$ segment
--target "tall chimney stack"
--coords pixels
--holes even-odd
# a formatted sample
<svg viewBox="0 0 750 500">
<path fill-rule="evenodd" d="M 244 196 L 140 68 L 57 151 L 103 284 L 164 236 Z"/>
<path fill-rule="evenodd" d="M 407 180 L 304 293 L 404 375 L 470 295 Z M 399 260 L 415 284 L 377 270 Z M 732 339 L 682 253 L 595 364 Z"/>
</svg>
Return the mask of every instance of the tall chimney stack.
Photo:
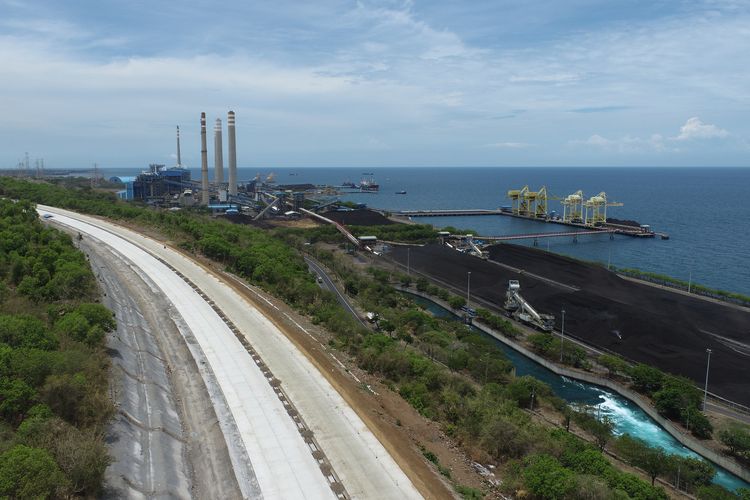
<svg viewBox="0 0 750 500">
<path fill-rule="evenodd" d="M 180 168 L 182 167 L 181 160 L 180 136 L 180 133 L 179 124 L 177 127 L 176 137 L 177 141 L 177 167 Z"/>
<path fill-rule="evenodd" d="M 228 183 L 229 195 L 237 196 L 237 175 L 236 152 L 235 121 L 235 114 L 233 111 L 229 111 L 227 120 L 228 128 L 228 170 L 229 168 Z"/>
<path fill-rule="evenodd" d="M 206 117 L 205 112 L 201 112 L 201 119 L 201 172 L 202 184 L 201 201 L 202 205 L 207 206 L 209 203 L 209 194 L 208 171 L 207 145 L 206 138 Z"/>
<path fill-rule="evenodd" d="M 222 132 L 221 120 L 217 118 L 215 123 L 214 134 L 215 162 L 215 182 L 220 186 L 224 183 L 223 166 L 223 155 Z"/>
</svg>

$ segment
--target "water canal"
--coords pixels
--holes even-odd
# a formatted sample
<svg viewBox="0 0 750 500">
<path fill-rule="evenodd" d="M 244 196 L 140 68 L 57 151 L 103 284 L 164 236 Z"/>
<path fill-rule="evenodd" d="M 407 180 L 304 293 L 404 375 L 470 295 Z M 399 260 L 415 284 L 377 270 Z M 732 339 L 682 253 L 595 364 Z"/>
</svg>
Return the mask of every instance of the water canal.
<svg viewBox="0 0 750 500">
<path fill-rule="evenodd" d="M 599 386 L 571 379 L 557 374 L 496 339 L 475 328 L 470 328 L 490 339 L 506 356 L 514 365 L 518 376 L 530 375 L 548 384 L 555 394 L 573 405 L 585 405 L 596 406 L 601 415 L 610 418 L 614 424 L 614 433 L 618 435 L 627 434 L 645 441 L 651 445 L 660 447 L 668 453 L 686 457 L 703 458 L 677 441 L 663 428 L 630 400 Z M 750 484 L 723 468 L 712 463 L 717 471 L 714 479 L 715 483 L 733 491 L 739 488 L 750 488 Z M 408 294 L 411 299 L 437 317 L 458 319 L 452 312 L 429 300 L 413 294 Z"/>
</svg>

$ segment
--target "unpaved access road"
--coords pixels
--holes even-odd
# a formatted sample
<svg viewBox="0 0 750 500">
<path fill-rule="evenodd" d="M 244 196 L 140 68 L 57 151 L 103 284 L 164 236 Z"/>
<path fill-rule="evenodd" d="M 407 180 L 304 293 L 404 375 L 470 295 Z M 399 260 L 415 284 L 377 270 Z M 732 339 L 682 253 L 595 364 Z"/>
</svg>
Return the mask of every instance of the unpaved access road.
<svg viewBox="0 0 750 500">
<path fill-rule="evenodd" d="M 198 365 L 215 406 L 242 496 L 273 498 L 321 498 L 334 496 L 329 485 L 331 470 L 319 466 L 319 457 L 300 433 L 287 406 L 276 396 L 276 385 L 269 384 L 264 374 L 228 325 L 233 325 L 237 334 L 254 348 L 263 366 L 274 374 L 272 381 L 282 381 L 284 390 L 313 435 L 349 496 L 361 498 L 420 498 L 420 493 L 387 451 L 359 417 L 304 355 L 264 316 L 232 288 L 180 253 L 142 235 L 107 222 L 50 207 L 39 206 L 40 212 L 52 214 L 56 221 L 114 248 L 166 293 L 196 341 L 187 343 L 195 357 L 198 352 Z"/>
</svg>

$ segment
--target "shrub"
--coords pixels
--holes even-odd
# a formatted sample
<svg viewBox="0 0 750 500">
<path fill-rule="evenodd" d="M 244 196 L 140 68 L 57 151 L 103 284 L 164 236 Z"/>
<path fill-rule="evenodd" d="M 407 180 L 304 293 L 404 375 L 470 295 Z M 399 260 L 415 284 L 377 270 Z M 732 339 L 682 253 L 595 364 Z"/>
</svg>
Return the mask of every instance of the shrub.
<svg viewBox="0 0 750 500">
<path fill-rule="evenodd" d="M 633 385 L 636 390 L 650 395 L 661 388 L 664 378 L 664 373 L 658 369 L 642 363 L 640 363 L 628 369 L 628 373 L 633 380 Z"/>
<path fill-rule="evenodd" d="M 17 445 L 0 455 L 0 495 L 4 497 L 23 498 L 43 498 L 56 497 L 65 490 L 68 483 L 57 464 L 47 451 L 22 445 Z"/>
<path fill-rule="evenodd" d="M 554 457 L 542 454 L 530 457 L 525 461 L 526 465 L 523 475 L 524 481 L 526 485 L 533 494 L 541 498 L 552 499 L 561 499 L 565 498 L 573 491 L 576 486 L 576 478 L 573 472 L 563 467 Z"/>
<path fill-rule="evenodd" d="M 741 457 L 750 458 L 750 427 L 739 424 L 733 424 L 724 429 L 719 432 L 719 439 L 728 449 L 731 454 Z"/>
</svg>

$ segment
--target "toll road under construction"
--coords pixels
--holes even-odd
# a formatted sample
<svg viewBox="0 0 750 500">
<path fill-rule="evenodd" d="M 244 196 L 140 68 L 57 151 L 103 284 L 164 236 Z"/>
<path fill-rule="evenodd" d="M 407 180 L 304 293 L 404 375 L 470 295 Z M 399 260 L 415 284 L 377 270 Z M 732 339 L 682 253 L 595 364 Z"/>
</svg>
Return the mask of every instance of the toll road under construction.
<svg viewBox="0 0 750 500">
<path fill-rule="evenodd" d="M 216 409 L 219 425 L 226 440 L 232 464 L 243 498 L 421 498 L 417 489 L 388 451 L 326 377 L 277 327 L 234 289 L 207 270 L 180 253 L 142 235 L 108 222 L 50 207 L 38 206 L 39 211 L 55 223 L 67 226 L 101 242 L 123 256 L 135 272 L 145 274 L 173 305 L 185 328 L 180 330 L 199 367 Z"/>
</svg>

